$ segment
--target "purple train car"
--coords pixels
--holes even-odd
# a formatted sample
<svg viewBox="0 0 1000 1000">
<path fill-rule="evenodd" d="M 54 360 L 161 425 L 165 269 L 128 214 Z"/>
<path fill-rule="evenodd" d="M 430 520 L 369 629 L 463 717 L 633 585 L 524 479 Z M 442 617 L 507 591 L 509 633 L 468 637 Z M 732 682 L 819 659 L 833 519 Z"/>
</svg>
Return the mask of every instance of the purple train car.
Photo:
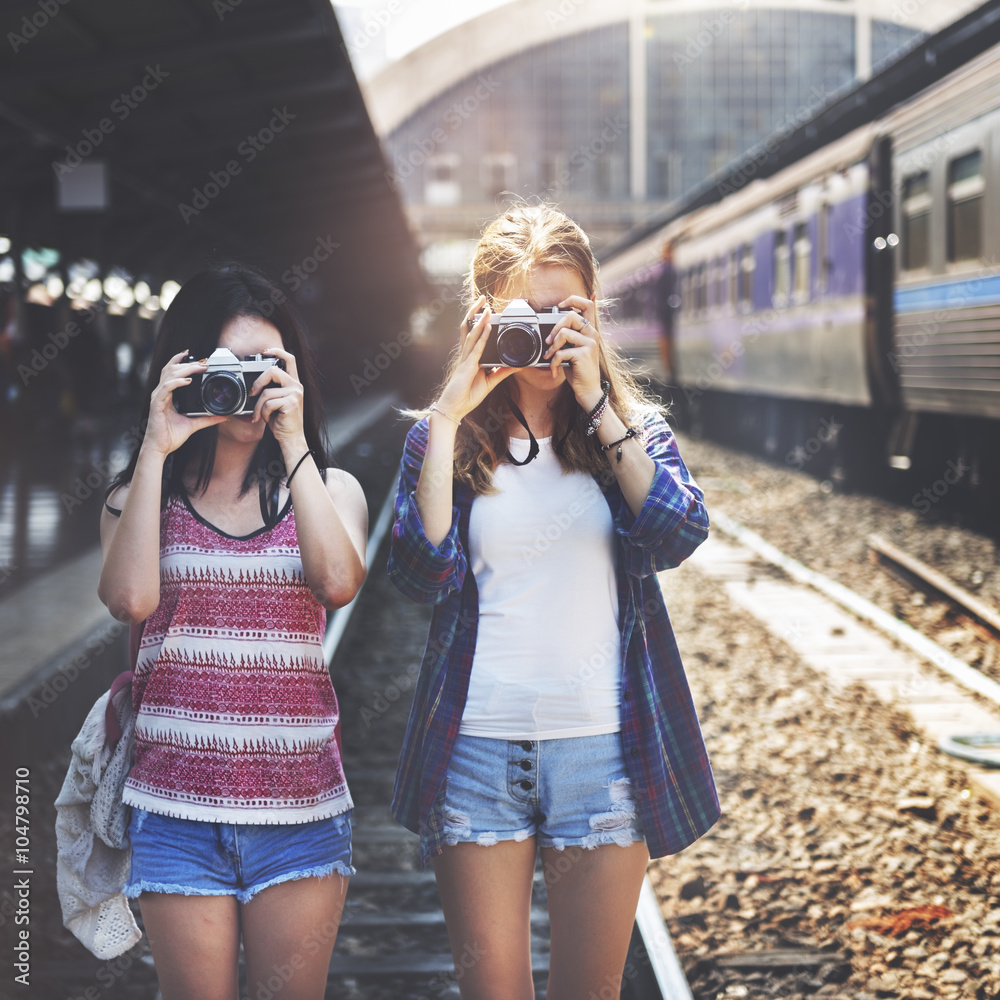
<svg viewBox="0 0 1000 1000">
<path fill-rule="evenodd" d="M 893 468 L 924 479 L 951 461 L 964 470 L 962 489 L 997 496 L 1000 443 L 1000 46 L 994 46 L 884 113 L 760 180 L 729 174 L 714 202 L 677 217 L 602 262 L 602 284 L 612 300 L 613 335 L 625 355 L 641 360 L 669 387 L 678 411 L 694 425 L 726 433 L 730 439 L 836 480 L 850 478 L 850 469 Z M 820 457 L 806 450 L 819 440 Z"/>
</svg>

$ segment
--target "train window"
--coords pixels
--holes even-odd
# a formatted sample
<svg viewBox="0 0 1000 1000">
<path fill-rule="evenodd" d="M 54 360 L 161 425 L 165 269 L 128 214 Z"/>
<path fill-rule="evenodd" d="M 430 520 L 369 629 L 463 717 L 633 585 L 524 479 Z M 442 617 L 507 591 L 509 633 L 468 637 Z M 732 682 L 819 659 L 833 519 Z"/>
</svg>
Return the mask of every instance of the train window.
<svg viewBox="0 0 1000 1000">
<path fill-rule="evenodd" d="M 727 303 L 734 307 L 738 304 L 739 298 L 740 254 L 740 249 L 732 250 L 729 256 Z"/>
<path fill-rule="evenodd" d="M 820 208 L 818 219 L 817 249 L 818 253 L 817 284 L 817 292 L 824 293 L 828 290 L 831 267 L 831 261 L 829 247 L 830 222 L 832 210 L 832 206 L 827 203 L 823 203 Z"/>
<path fill-rule="evenodd" d="M 453 153 L 441 153 L 434 156 L 429 157 L 425 165 L 424 201 L 430 205 L 457 205 L 461 199 L 459 176 L 460 157 Z"/>
<path fill-rule="evenodd" d="M 480 164 L 480 179 L 485 194 L 490 198 L 495 198 L 505 191 L 513 188 L 516 184 L 517 160 L 515 155 L 511 153 L 491 153 L 482 157 Z"/>
<path fill-rule="evenodd" d="M 775 306 L 783 306 L 787 304 L 790 292 L 791 276 L 790 270 L 791 266 L 790 250 L 787 231 L 777 230 L 774 235 L 774 285 L 773 302 Z"/>
<path fill-rule="evenodd" d="M 809 300 L 812 243 L 809 234 L 807 223 L 797 223 L 794 228 L 794 240 L 793 244 L 794 256 L 794 296 L 797 303 Z"/>
<path fill-rule="evenodd" d="M 699 315 L 704 314 L 707 306 L 707 269 L 705 264 L 701 264 L 695 270 L 695 307 L 696 311 Z"/>
<path fill-rule="evenodd" d="M 902 258 L 901 265 L 904 270 L 911 270 L 928 267 L 930 263 L 930 226 L 932 202 L 929 172 L 923 172 L 903 179 L 902 191 L 903 195 L 901 223 L 902 233 Z"/>
<path fill-rule="evenodd" d="M 742 311 L 748 311 L 752 308 L 753 290 L 753 280 L 756 263 L 753 249 L 750 244 L 744 244 L 741 250 L 738 305 Z"/>
<path fill-rule="evenodd" d="M 982 154 L 978 151 L 955 159 L 949 164 L 948 181 L 948 207 L 947 248 L 949 261 L 974 260 L 982 256 L 983 214 L 983 198 L 985 183 L 982 171 Z"/>
</svg>

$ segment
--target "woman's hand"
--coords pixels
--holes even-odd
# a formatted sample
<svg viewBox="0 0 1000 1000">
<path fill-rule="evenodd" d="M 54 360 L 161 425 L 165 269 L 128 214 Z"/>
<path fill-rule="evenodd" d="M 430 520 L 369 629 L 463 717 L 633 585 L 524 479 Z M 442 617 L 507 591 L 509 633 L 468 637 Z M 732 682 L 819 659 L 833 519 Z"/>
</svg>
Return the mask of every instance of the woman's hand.
<svg viewBox="0 0 1000 1000">
<path fill-rule="evenodd" d="M 514 373 L 517 369 L 512 367 L 480 368 L 480 360 L 491 329 L 491 311 L 486 304 L 486 296 L 482 294 L 462 323 L 460 331 L 461 360 L 437 401 L 437 406 L 447 415 L 459 421 L 478 406 L 499 383 Z M 482 309 L 483 314 L 478 323 L 473 323 L 476 313 Z"/>
<path fill-rule="evenodd" d="M 170 359 L 162 370 L 160 380 L 151 396 L 149 416 L 142 446 L 143 450 L 151 450 L 164 458 L 175 451 L 196 431 L 223 422 L 227 417 L 211 414 L 191 418 L 178 412 L 173 405 L 173 391 L 183 386 L 190 384 L 194 375 L 204 373 L 208 367 L 206 362 L 182 362 L 189 352 L 183 351 Z"/>
<path fill-rule="evenodd" d="M 597 309 L 595 299 L 572 295 L 558 304 L 559 309 L 572 309 L 577 310 L 559 321 L 546 339 L 548 346 L 543 358 L 549 360 L 553 378 L 557 378 L 562 362 L 569 362 L 567 379 L 581 408 L 587 413 L 598 403 L 604 393 L 601 385 L 599 333 L 596 327 Z"/>
<path fill-rule="evenodd" d="M 282 359 L 285 363 L 284 370 L 276 365 L 270 366 L 255 380 L 250 390 L 251 397 L 259 394 L 253 412 L 253 423 L 264 419 L 280 446 L 305 443 L 303 416 L 304 389 L 298 378 L 296 359 L 291 353 L 279 348 L 270 348 L 263 353 Z"/>
</svg>

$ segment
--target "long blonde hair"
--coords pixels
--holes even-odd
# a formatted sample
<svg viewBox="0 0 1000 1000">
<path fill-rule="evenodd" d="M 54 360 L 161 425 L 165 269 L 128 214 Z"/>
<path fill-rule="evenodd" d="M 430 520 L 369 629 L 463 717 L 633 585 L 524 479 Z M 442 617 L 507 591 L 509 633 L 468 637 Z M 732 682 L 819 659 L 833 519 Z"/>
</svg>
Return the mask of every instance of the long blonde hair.
<svg viewBox="0 0 1000 1000">
<path fill-rule="evenodd" d="M 575 222 L 550 205 L 516 204 L 486 226 L 477 245 L 464 286 L 464 303 L 467 311 L 484 293 L 491 309 L 511 298 L 511 291 L 526 281 L 530 272 L 538 266 L 557 265 L 579 273 L 589 298 L 598 290 L 597 264 L 587 236 Z M 512 377 L 493 390 L 479 406 L 464 418 L 457 434 L 454 463 L 454 478 L 480 494 L 493 493 L 492 474 L 508 452 L 509 397 L 517 400 L 517 385 Z M 588 437 L 570 385 L 564 384 L 553 408 L 553 440 L 562 443 L 556 454 L 563 470 L 592 473 L 608 484 L 614 477 L 593 436 Z M 614 346 L 600 338 L 600 379 L 610 382 L 609 405 L 629 424 L 651 408 L 662 409 L 661 404 L 637 383 Z M 456 348 L 441 385 L 447 384 L 461 358 Z M 594 321 L 600 333 L 600 316 Z"/>
</svg>

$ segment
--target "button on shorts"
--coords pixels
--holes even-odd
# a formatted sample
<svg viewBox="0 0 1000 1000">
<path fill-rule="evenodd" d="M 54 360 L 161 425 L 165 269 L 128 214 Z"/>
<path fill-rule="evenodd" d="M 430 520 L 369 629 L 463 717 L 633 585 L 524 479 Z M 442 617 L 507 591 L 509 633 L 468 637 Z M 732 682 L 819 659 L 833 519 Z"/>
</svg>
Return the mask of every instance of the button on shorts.
<svg viewBox="0 0 1000 1000">
<path fill-rule="evenodd" d="M 450 760 L 443 792 L 438 798 L 429 820 L 431 830 L 440 829 L 448 846 L 467 842 L 487 846 L 506 840 L 522 841 L 534 836 L 539 846 L 560 850 L 573 845 L 592 849 L 604 844 L 626 845 L 645 840 L 623 758 L 620 732 L 603 735 L 536 740 L 508 740 L 458 735 Z M 429 836 L 423 845 L 425 857 L 429 850 Z"/>
<path fill-rule="evenodd" d="M 135 898 L 143 892 L 176 893 L 187 895 L 235 895 L 242 904 L 248 902 L 255 894 L 272 885 L 299 878 L 330 875 L 335 872 L 347 877 L 356 873 L 351 864 L 351 811 L 313 822 L 283 825 L 231 824 L 187 820 L 133 809 L 129 830 L 131 845 L 131 872 L 123 890 L 126 897 Z"/>
</svg>

